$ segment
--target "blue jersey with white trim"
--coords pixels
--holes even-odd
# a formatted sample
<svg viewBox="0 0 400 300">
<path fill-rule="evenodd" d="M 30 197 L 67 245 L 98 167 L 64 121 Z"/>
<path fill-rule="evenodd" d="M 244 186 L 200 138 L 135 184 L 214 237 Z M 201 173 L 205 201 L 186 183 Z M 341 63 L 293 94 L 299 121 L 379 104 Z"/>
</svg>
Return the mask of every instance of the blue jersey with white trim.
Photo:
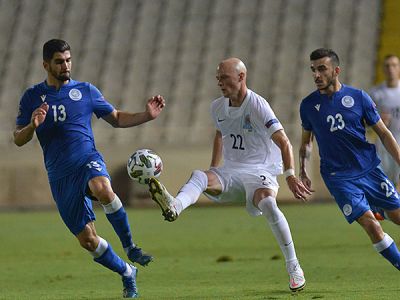
<svg viewBox="0 0 400 300">
<path fill-rule="evenodd" d="M 377 166 L 381 162 L 376 153 L 375 146 L 367 141 L 365 135 L 365 123 L 371 126 L 377 123 L 381 119 L 370 96 L 365 91 L 348 86 L 342 85 L 341 89 L 330 97 L 325 94 L 321 94 L 318 89 L 302 100 L 300 107 L 300 115 L 303 128 L 308 131 L 312 131 L 316 138 L 318 144 L 321 161 L 320 167 L 321 173 L 324 177 L 332 180 L 336 179 L 344 178 L 348 179 L 361 177 Z"/>
<path fill-rule="evenodd" d="M 45 165 L 48 173 L 49 181 L 55 180 L 70 174 L 86 162 L 88 156 L 97 152 L 95 145 L 91 124 L 91 120 L 93 113 L 99 118 L 108 114 L 114 110 L 113 106 L 105 100 L 101 93 L 96 87 L 89 83 L 70 80 L 68 84 L 63 85 L 59 90 L 47 85 L 45 81 L 39 84 L 33 86 L 26 90 L 20 101 L 19 112 L 15 124 L 24 126 L 30 124 L 32 112 L 44 102 L 48 104 L 49 108 L 44 122 L 36 129 L 36 134 L 42 148 L 44 157 Z"/>
</svg>

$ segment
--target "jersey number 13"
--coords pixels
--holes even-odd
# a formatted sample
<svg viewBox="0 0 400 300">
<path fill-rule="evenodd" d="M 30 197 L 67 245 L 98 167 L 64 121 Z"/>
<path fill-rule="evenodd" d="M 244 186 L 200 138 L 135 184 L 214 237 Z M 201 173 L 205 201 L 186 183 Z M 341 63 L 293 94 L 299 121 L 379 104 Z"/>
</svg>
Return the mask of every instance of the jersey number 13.
<svg viewBox="0 0 400 300">
<path fill-rule="evenodd" d="M 52 106 L 54 121 L 55 122 L 61 121 L 61 122 L 66 120 L 66 113 L 65 106 L 63 105 L 52 105 Z"/>
</svg>

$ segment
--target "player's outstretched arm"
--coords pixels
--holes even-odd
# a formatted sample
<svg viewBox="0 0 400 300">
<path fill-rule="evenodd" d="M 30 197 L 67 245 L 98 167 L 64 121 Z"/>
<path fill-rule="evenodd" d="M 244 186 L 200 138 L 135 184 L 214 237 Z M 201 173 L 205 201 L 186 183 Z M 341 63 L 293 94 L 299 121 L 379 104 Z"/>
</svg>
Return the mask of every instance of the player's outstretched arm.
<svg viewBox="0 0 400 300">
<path fill-rule="evenodd" d="M 381 119 L 374 125 L 372 127 L 382 142 L 386 150 L 390 153 L 393 158 L 397 163 L 400 167 L 400 148 L 395 139 L 390 131 L 385 125 L 382 119 Z"/>
<path fill-rule="evenodd" d="M 292 192 L 295 198 L 300 199 L 306 201 L 308 196 L 313 192 L 301 182 L 295 175 L 295 170 L 294 157 L 291 143 L 283 130 L 279 130 L 273 133 L 271 137 L 275 144 L 279 147 L 281 151 L 284 168 L 284 175 L 289 188 Z"/>
<path fill-rule="evenodd" d="M 109 114 L 102 118 L 114 127 L 119 128 L 124 128 L 136 126 L 154 119 L 157 118 L 165 106 L 165 101 L 163 97 L 159 95 L 153 97 L 147 100 L 146 109 L 144 112 L 134 113 L 123 111 L 115 110 Z"/>
<path fill-rule="evenodd" d="M 24 126 L 21 126 L 17 125 L 16 129 L 13 134 L 14 136 L 14 143 L 18 146 L 22 146 L 30 141 L 33 137 L 35 130 L 39 125 L 43 123 L 46 117 L 47 113 L 49 107 L 47 103 L 43 103 L 41 106 L 34 110 L 31 117 L 31 121 L 28 125 Z"/>
</svg>

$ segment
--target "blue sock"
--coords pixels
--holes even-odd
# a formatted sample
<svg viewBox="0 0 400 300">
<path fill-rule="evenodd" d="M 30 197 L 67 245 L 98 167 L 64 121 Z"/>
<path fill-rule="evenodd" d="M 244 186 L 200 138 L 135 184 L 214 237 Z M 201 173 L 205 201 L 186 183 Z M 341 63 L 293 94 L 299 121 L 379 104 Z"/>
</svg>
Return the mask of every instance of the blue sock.
<svg viewBox="0 0 400 300">
<path fill-rule="evenodd" d="M 113 250 L 110 244 L 108 244 L 108 246 L 106 250 L 100 257 L 94 258 L 94 262 L 95 261 L 100 264 L 111 270 L 120 274 L 121 276 L 126 270 L 126 264 Z"/>
<path fill-rule="evenodd" d="M 112 225 L 119 238 L 121 242 L 123 247 L 125 248 L 129 247 L 133 245 L 132 238 L 132 236 L 126 212 L 122 206 L 117 212 L 110 214 L 106 214 L 107 218 Z"/>
<path fill-rule="evenodd" d="M 104 210 L 107 218 L 112 225 L 121 242 L 123 247 L 126 248 L 133 246 L 132 236 L 131 231 L 126 212 L 118 196 L 116 194 L 113 201 L 107 205 L 103 205 Z"/>
<path fill-rule="evenodd" d="M 385 233 L 383 240 L 375 244 L 374 245 L 375 249 L 385 258 L 395 267 L 399 270 L 400 270 L 400 253 L 395 243 L 391 237 L 387 234 Z"/>
<path fill-rule="evenodd" d="M 384 257 L 390 262 L 391 262 L 393 266 L 400 270 L 400 253 L 395 243 L 393 242 L 389 247 L 379 253 Z"/>
</svg>

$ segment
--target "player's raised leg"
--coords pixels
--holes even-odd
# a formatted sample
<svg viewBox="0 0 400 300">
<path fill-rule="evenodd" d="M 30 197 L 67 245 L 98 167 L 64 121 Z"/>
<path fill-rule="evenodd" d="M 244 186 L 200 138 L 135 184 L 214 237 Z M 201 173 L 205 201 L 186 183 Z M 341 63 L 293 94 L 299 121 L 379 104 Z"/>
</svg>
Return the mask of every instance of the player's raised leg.
<svg viewBox="0 0 400 300">
<path fill-rule="evenodd" d="M 149 254 L 143 253 L 143 251 L 133 243 L 130 226 L 126 212 L 119 197 L 112 190 L 110 182 L 107 177 L 99 176 L 91 179 L 88 184 L 91 192 L 101 203 L 107 218 L 112 225 L 119 238 L 126 253 L 129 259 L 133 262 L 139 263 L 140 265 L 145 266 L 153 260 L 153 257 Z"/>
<path fill-rule="evenodd" d="M 163 215 L 165 220 L 172 222 L 177 219 L 178 215 L 175 205 L 176 200 L 173 196 L 169 194 L 169 193 L 165 187 L 160 181 L 155 178 L 150 178 L 148 185 L 149 185 L 149 191 L 153 200 L 158 204 L 161 209 Z"/>
<path fill-rule="evenodd" d="M 289 225 L 284 215 L 278 207 L 274 196 L 267 196 L 258 201 L 258 207 L 266 218 L 271 229 L 278 243 L 285 258 L 286 266 L 289 276 L 289 288 L 293 291 L 299 291 L 304 289 L 306 282 L 303 271 L 300 265 L 296 255 L 295 249 L 290 230 Z"/>
<path fill-rule="evenodd" d="M 160 206 L 163 215 L 166 220 L 171 222 L 177 219 L 178 215 L 185 209 L 196 202 L 202 193 L 207 189 L 208 183 L 208 178 L 206 172 L 195 170 L 185 185 L 181 188 L 176 197 L 171 196 L 163 184 L 156 179 L 151 177 L 149 184 L 149 190 L 151 194 L 153 200 Z"/>
</svg>

